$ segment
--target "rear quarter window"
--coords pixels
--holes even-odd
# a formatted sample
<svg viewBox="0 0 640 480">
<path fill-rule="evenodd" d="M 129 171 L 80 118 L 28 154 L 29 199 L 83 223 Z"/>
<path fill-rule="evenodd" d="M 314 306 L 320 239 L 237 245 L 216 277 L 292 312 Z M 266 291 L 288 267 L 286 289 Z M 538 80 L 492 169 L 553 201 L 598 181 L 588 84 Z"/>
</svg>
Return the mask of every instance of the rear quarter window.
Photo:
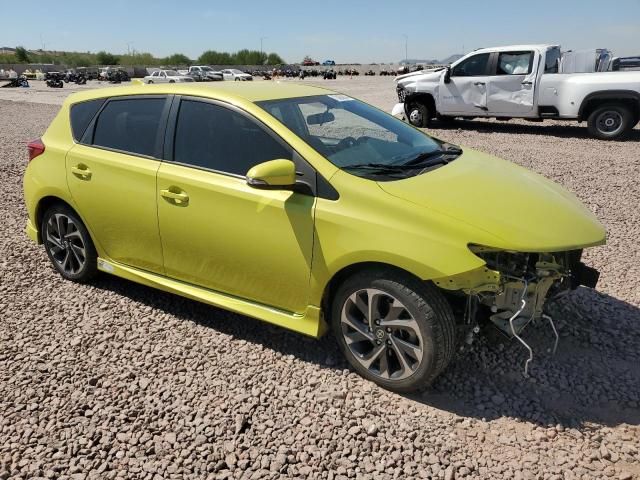
<svg viewBox="0 0 640 480">
<path fill-rule="evenodd" d="M 93 145 L 130 153 L 155 157 L 160 124 L 166 100 L 163 96 L 157 98 L 150 98 L 111 100 L 104 108 L 97 119 L 93 141 Z"/>
<path fill-rule="evenodd" d="M 84 133 L 92 120 L 105 101 L 105 98 L 98 99 L 74 104 L 71 106 L 70 115 L 71 127 L 74 140 L 80 142 Z"/>
</svg>

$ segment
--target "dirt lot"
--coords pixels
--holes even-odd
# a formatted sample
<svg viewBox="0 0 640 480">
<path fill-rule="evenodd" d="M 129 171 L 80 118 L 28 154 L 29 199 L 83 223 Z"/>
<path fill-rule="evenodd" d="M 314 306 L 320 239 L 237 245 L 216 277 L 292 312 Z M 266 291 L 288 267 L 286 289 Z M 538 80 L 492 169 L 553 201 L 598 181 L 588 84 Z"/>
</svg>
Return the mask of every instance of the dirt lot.
<svg viewBox="0 0 640 480">
<path fill-rule="evenodd" d="M 474 121 L 428 132 L 448 141 L 487 151 L 542 173 L 575 193 L 596 213 L 608 229 L 609 245 L 588 250 L 586 261 L 602 272 L 598 290 L 580 289 L 551 308 L 562 336 L 557 356 L 549 355 L 553 335 L 544 325 L 526 333 L 536 353 L 530 379 L 522 378 L 525 351 L 517 344 L 480 340 L 460 353 L 430 391 L 419 396 L 400 396 L 383 390 L 350 372 L 330 337 L 315 341 L 255 321 L 105 275 L 88 287 L 63 281 L 51 268 L 43 250 L 27 241 L 21 183 L 26 161 L 25 141 L 41 135 L 71 87 L 53 91 L 41 85 L 28 90 L 0 90 L 0 179 L 3 195 L 0 239 L 0 478 L 127 478 L 144 479 L 179 478 L 465 478 L 508 479 L 640 478 L 640 240 L 640 128 L 625 142 L 603 142 L 586 137 L 586 128 L 572 123 L 503 123 Z M 391 78 L 361 78 L 318 83 L 364 99 L 388 111 L 396 100 Z"/>
</svg>

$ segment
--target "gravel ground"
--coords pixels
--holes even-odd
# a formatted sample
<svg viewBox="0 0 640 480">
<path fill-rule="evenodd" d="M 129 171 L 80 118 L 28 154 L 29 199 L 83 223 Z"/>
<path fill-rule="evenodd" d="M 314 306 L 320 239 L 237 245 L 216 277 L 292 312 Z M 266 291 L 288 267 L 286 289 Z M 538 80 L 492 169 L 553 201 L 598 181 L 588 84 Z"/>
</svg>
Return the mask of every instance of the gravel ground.
<svg viewBox="0 0 640 480">
<path fill-rule="evenodd" d="M 581 288 L 552 308 L 562 338 L 555 358 L 547 352 L 553 340 L 548 327 L 530 328 L 526 334 L 536 353 L 530 379 L 521 376 L 525 353 L 519 344 L 482 338 L 459 353 L 430 391 L 419 396 L 401 396 L 381 389 L 350 372 L 330 337 L 315 341 L 246 318 L 105 275 L 90 286 L 80 286 L 62 280 L 51 268 L 43 250 L 26 240 L 21 183 L 26 162 L 25 141 L 41 134 L 56 113 L 62 95 L 0 91 L 0 180 L 4 197 L 0 227 L 0 434 L 0 478 L 125 478 L 140 479 L 183 478 L 465 478 L 508 479 L 640 478 L 640 291 L 638 287 L 640 256 L 640 130 L 636 129 L 628 142 L 602 142 L 587 138 L 585 128 L 573 124 L 470 122 L 429 132 L 446 140 L 491 152 L 546 175 L 576 193 L 602 220 L 609 231 L 609 245 L 588 250 L 586 261 L 603 272 L 597 291 Z M 394 102 L 393 83 L 385 78 L 339 79 L 330 85 L 389 110 Z"/>
</svg>

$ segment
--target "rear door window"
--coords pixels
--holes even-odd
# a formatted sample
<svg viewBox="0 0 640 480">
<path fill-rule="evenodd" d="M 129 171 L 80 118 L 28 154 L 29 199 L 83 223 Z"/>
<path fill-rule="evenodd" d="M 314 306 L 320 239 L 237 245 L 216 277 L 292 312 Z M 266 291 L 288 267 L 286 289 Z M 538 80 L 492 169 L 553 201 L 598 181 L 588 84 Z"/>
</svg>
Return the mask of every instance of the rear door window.
<svg viewBox="0 0 640 480">
<path fill-rule="evenodd" d="M 500 52 L 498 58 L 496 75 L 526 75 L 532 72 L 533 60 L 534 56 L 532 51 L 525 52 Z"/>
<path fill-rule="evenodd" d="M 80 142 L 85 131 L 93 118 L 102 106 L 106 99 L 102 98 L 100 99 L 92 100 L 71 105 L 70 118 L 73 137 L 77 142 Z"/>
<path fill-rule="evenodd" d="M 96 123 L 93 140 L 93 145 L 130 153 L 153 157 L 158 155 L 156 148 L 164 106 L 166 101 L 165 96 L 155 98 L 147 98 L 119 100 L 111 100 L 100 113 Z"/>
</svg>

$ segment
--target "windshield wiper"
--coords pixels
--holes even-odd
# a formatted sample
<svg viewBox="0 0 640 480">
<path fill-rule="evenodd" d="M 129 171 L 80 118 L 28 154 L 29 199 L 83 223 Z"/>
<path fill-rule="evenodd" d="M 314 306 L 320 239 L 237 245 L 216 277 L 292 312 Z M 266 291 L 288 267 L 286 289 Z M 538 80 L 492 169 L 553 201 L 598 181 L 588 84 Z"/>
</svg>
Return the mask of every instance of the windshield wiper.
<svg viewBox="0 0 640 480">
<path fill-rule="evenodd" d="M 429 166 L 430 164 L 449 163 L 450 160 L 446 160 L 442 158 L 451 155 L 459 156 L 464 152 L 458 147 L 452 146 L 447 148 L 424 152 L 418 154 L 409 160 L 399 165 L 400 166 L 413 166 L 425 164 Z M 434 162 L 425 162 L 428 160 L 437 158 L 435 157 L 440 157 Z"/>
<path fill-rule="evenodd" d="M 380 172 L 385 172 L 394 173 L 406 170 L 405 165 L 398 165 L 375 163 L 364 163 L 360 164 L 347 165 L 340 168 L 347 170 L 351 169 L 366 170 L 372 170 Z"/>
<path fill-rule="evenodd" d="M 427 152 L 423 152 L 418 154 L 409 160 L 403 163 L 381 164 L 383 163 L 366 163 L 343 166 L 342 168 L 347 170 L 351 169 L 358 170 L 370 170 L 382 173 L 397 173 L 410 170 L 414 170 L 428 168 L 439 164 L 446 165 L 452 160 L 448 156 L 453 155 L 458 156 L 462 154 L 462 149 L 452 145 L 450 147 Z M 442 144 L 446 146 L 451 144 Z"/>
</svg>

